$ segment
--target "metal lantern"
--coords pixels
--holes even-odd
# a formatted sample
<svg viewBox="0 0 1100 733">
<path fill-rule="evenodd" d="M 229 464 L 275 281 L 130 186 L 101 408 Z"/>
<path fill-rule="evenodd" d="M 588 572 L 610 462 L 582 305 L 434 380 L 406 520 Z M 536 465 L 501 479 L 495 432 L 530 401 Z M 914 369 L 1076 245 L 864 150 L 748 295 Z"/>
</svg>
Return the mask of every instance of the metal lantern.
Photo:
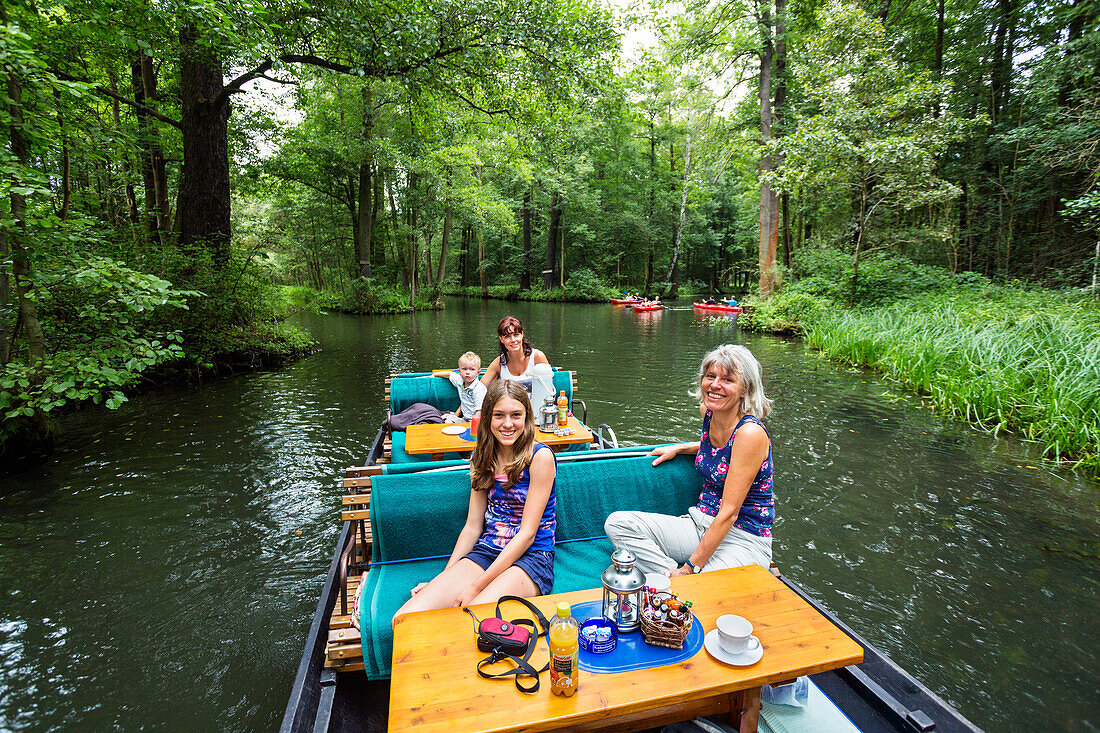
<svg viewBox="0 0 1100 733">
<path fill-rule="evenodd" d="M 539 411 L 538 427 L 545 432 L 553 431 L 556 425 L 558 410 L 553 396 L 548 396 Z"/>
<path fill-rule="evenodd" d="M 619 633 L 627 633 L 637 630 L 640 625 L 641 596 L 645 581 L 643 573 L 635 567 L 637 557 L 628 549 L 619 549 L 611 554 L 612 565 L 602 573 L 603 594 L 602 613 L 604 618 L 616 625 Z"/>
</svg>

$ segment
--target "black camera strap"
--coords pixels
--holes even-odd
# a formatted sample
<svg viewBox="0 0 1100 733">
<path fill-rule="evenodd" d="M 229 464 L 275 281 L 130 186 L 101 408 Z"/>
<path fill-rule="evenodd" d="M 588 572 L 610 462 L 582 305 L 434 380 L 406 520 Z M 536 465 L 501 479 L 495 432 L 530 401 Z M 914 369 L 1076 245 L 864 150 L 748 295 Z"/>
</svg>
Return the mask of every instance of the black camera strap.
<svg viewBox="0 0 1100 733">
<path fill-rule="evenodd" d="M 541 629 L 531 620 L 526 618 L 514 619 L 510 623 L 531 628 L 532 633 L 529 637 L 527 647 L 522 657 L 506 653 L 498 648 L 477 664 L 477 672 L 482 678 L 493 679 L 514 676 L 514 682 L 518 690 L 527 693 L 536 693 L 540 686 L 539 674 L 549 669 L 549 661 L 538 671 L 528 662 L 537 644 L 538 638 L 548 633 L 549 623 L 539 609 L 525 599 L 516 596 L 506 595 L 499 599 L 496 606 L 496 617 L 503 620 L 500 605 L 506 601 L 516 601 L 524 605 L 534 614 Z M 497 673 L 488 673 L 483 670 L 483 666 L 487 666 L 506 659 L 511 660 L 516 666 L 512 669 Z M 526 687 L 520 683 L 520 677 L 530 677 L 534 682 Z M 462 608 L 478 623 L 477 617 L 467 607 Z"/>
</svg>

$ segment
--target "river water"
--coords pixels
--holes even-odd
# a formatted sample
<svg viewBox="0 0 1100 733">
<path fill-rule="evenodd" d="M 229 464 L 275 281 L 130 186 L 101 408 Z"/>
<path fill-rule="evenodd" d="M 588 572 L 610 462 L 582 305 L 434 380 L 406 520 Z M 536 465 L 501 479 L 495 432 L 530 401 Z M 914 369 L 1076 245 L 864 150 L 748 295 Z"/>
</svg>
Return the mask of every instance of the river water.
<svg viewBox="0 0 1100 733">
<path fill-rule="evenodd" d="M 361 463 L 384 414 L 382 381 L 388 373 L 452 366 L 468 348 L 489 359 L 496 353 L 494 324 L 506 313 L 521 317 L 531 340 L 555 363 L 578 372 L 577 396 L 586 400 L 590 424 L 611 424 L 624 446 L 696 438 L 700 419 L 688 393 L 704 350 L 728 341 L 743 343 L 759 357 L 776 410 L 766 422 L 773 437 L 778 507 L 774 558 L 782 570 L 975 723 L 990 730 L 1080 731 L 1100 729 L 1099 482 L 1041 462 L 1035 447 L 1011 437 L 994 438 L 937 415 L 874 374 L 825 362 L 798 341 L 750 334 L 680 307 L 649 315 L 603 305 L 559 305 L 450 300 L 445 311 L 375 318 L 309 314 L 298 321 L 319 339 L 324 351 L 277 371 L 218 379 L 194 389 L 167 389 L 137 397 L 116 412 L 89 411 L 63 420 L 62 449 L 50 463 L 0 477 L 0 730 L 269 730 L 278 726 L 336 537 L 342 468 Z"/>
</svg>

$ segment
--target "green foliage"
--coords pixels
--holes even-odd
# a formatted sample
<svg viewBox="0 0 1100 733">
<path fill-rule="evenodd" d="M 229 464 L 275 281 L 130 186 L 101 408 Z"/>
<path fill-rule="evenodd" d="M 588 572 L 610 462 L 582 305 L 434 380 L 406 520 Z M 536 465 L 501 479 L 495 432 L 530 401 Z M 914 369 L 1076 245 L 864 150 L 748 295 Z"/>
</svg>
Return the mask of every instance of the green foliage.
<svg viewBox="0 0 1100 733">
<path fill-rule="evenodd" d="M 0 372 L 0 445 L 21 432 L 29 424 L 42 425 L 50 415 L 87 400 L 114 409 L 126 401 L 125 389 L 135 386 L 146 372 L 184 357 L 182 329 L 165 327 L 162 314 L 166 309 L 186 313 L 186 299 L 199 298 L 203 293 L 174 288 L 170 282 L 150 274 L 139 272 L 105 256 L 94 256 L 50 261 L 38 278 L 37 297 L 38 312 L 45 320 L 48 339 L 56 348 L 40 363 L 10 361 Z"/>
<path fill-rule="evenodd" d="M 797 289 L 792 287 L 786 287 L 765 300 L 755 296 L 747 298 L 741 303 L 745 310 L 738 318 L 738 324 L 746 329 L 773 333 L 790 334 L 802 334 L 809 325 L 820 321 L 838 306 L 836 301 L 810 291 Z"/>
<path fill-rule="evenodd" d="M 365 278 L 359 278 L 353 282 L 349 292 L 340 299 L 335 307 L 345 312 L 360 314 L 409 313 L 410 291 L 394 286 L 381 285 Z M 437 307 L 435 297 L 424 298 L 424 291 L 420 291 L 415 306 L 416 310 L 423 310 Z"/>
<path fill-rule="evenodd" d="M 783 162 L 769 179 L 776 189 L 807 197 L 839 195 L 853 202 L 847 217 L 835 223 L 834 237 L 854 239 L 857 252 L 867 247 L 866 234 L 912 209 L 945 203 L 959 196 L 960 188 L 939 176 L 937 160 L 950 143 L 963 139 L 982 120 L 957 117 L 952 112 L 936 113 L 944 104 L 950 87 L 926 72 L 915 72 L 899 63 L 890 52 L 884 27 L 857 4 L 835 0 L 822 9 L 817 32 L 807 40 L 795 72 L 805 96 L 792 130 L 771 145 Z"/>
<path fill-rule="evenodd" d="M 688 294 L 707 294 L 713 291 L 701 280 L 689 278 L 681 283 L 680 288 L 681 295 Z"/>
<path fill-rule="evenodd" d="M 564 300 L 564 290 L 558 286 L 545 291 L 538 285 L 525 290 L 516 285 L 500 285 L 488 287 L 488 297 L 492 299 L 515 300 L 542 302 L 552 302 Z M 446 294 L 479 298 L 483 295 L 480 286 L 470 286 L 466 287 L 453 286 L 443 289 Z"/>
<path fill-rule="evenodd" d="M 604 284 L 596 273 L 589 269 L 584 268 L 571 272 L 566 282 L 563 292 L 563 298 L 568 301 L 597 302 L 606 301 L 609 296 L 609 288 Z"/>
<path fill-rule="evenodd" d="M 326 291 L 319 291 L 306 286 L 296 285 L 282 286 L 281 293 L 287 308 L 297 310 L 303 309 L 318 310 L 337 307 L 340 303 L 340 298 L 338 294 Z"/>
<path fill-rule="evenodd" d="M 809 248 L 798 251 L 792 258 L 792 268 L 795 272 L 809 274 L 790 286 L 796 291 L 832 299 L 864 305 L 876 305 L 937 292 L 955 285 L 957 279 L 944 269 L 915 263 L 906 257 L 884 253 L 874 253 L 862 261 L 857 276 L 853 273 L 851 257 L 837 250 L 828 248 Z"/>
</svg>

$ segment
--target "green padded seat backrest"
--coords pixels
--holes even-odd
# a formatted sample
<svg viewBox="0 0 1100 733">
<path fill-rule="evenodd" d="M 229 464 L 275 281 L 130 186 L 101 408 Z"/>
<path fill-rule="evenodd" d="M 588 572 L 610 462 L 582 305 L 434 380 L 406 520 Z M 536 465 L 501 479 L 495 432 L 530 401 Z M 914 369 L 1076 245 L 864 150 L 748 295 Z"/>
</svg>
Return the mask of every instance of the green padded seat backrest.
<svg viewBox="0 0 1100 733">
<path fill-rule="evenodd" d="M 390 380 L 390 409 L 392 414 L 396 415 L 415 403 L 425 403 L 433 406 L 442 411 L 456 411 L 460 405 L 458 392 L 449 380 L 431 376 L 429 372 L 427 376 L 398 375 Z"/>
<path fill-rule="evenodd" d="M 466 516 L 469 503 L 470 487 L 468 469 L 444 472 L 421 472 L 374 476 L 371 481 L 371 504 L 370 513 L 373 541 L 372 557 L 379 562 L 450 554 Z"/>
<path fill-rule="evenodd" d="M 558 462 L 557 478 L 557 541 L 604 536 L 603 522 L 611 512 L 623 509 L 636 509 L 679 515 L 695 502 L 702 486 L 690 457 L 680 457 L 653 467 L 651 456 Z M 375 476 L 372 480 L 371 515 L 375 559 L 384 561 L 449 554 L 465 519 L 469 500 L 469 476 L 466 470 L 454 470 L 442 472 L 422 472 Z M 431 531 L 425 531 L 428 522 Z"/>
<path fill-rule="evenodd" d="M 447 379 L 432 376 L 430 372 L 423 373 L 406 373 L 390 378 L 390 401 L 389 408 L 392 414 L 397 414 L 415 403 L 421 402 L 431 405 L 442 411 L 456 411 L 459 406 L 458 391 Z M 553 383 L 556 392 L 564 389 L 572 407 L 573 386 L 571 373 L 558 367 L 554 367 Z"/>
</svg>

